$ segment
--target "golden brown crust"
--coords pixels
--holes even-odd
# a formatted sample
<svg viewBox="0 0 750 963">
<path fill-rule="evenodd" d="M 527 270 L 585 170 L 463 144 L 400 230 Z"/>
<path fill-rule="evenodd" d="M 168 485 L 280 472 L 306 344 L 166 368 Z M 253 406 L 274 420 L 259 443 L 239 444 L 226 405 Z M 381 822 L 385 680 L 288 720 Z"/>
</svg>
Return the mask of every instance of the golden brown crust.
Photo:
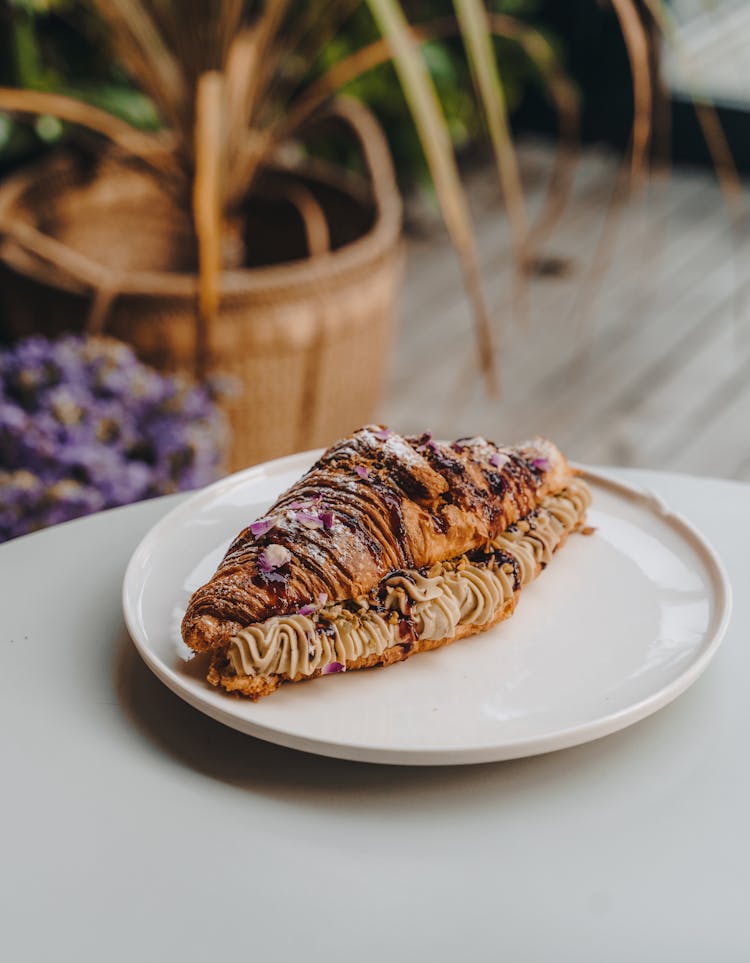
<svg viewBox="0 0 750 963">
<path fill-rule="evenodd" d="M 540 438 L 513 448 L 499 447 L 482 439 L 463 439 L 450 445 L 434 442 L 428 435 L 406 438 L 371 425 L 332 446 L 306 474 L 276 501 L 265 517 L 274 527 L 255 536 L 249 526 L 235 539 L 213 578 L 192 596 L 183 623 L 183 638 L 195 651 L 220 650 L 242 627 L 297 610 L 324 595 L 329 602 L 351 599 L 371 591 L 389 573 L 404 568 L 417 568 L 464 554 L 496 537 L 501 531 L 535 509 L 545 496 L 563 488 L 573 473 L 562 453 L 550 442 Z M 289 560 L 277 568 L 264 572 L 262 554 L 271 544 L 289 552 Z"/>
</svg>

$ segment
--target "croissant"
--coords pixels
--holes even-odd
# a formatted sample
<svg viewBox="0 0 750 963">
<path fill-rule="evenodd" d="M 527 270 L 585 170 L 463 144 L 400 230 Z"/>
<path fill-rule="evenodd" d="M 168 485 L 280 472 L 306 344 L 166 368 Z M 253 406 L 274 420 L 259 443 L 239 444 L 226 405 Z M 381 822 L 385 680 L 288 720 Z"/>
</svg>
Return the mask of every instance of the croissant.
<svg viewBox="0 0 750 963">
<path fill-rule="evenodd" d="M 499 447 L 481 437 L 463 438 L 449 444 L 433 440 L 430 434 L 403 437 L 382 426 L 368 426 L 335 443 L 265 514 L 236 537 L 211 580 L 192 595 L 182 625 L 183 640 L 195 651 L 212 653 L 208 681 L 255 700 L 272 692 L 282 684 L 347 670 L 390 664 L 479 632 L 512 615 L 521 588 L 543 569 L 571 531 L 583 527 L 590 491 L 554 444 L 540 437 L 514 447 Z"/>
</svg>

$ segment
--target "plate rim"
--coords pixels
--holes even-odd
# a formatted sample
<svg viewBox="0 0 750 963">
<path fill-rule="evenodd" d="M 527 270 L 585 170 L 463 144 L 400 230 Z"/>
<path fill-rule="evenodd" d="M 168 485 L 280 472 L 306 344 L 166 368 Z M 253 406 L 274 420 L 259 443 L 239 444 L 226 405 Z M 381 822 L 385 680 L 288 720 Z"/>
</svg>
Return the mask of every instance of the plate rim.
<svg viewBox="0 0 750 963">
<path fill-rule="evenodd" d="M 732 586 L 721 558 L 709 540 L 682 514 L 673 510 L 653 489 L 616 478 L 605 470 L 575 463 L 570 464 L 585 477 L 623 497 L 641 504 L 675 527 L 701 558 L 711 578 L 717 615 L 715 628 L 697 656 L 673 679 L 639 701 L 603 716 L 543 735 L 536 735 L 495 744 L 454 747 L 403 747 L 396 749 L 387 746 L 321 739 L 242 718 L 220 704 L 223 693 L 213 690 L 202 693 L 185 684 L 178 673 L 160 659 L 141 632 L 134 610 L 137 595 L 131 588 L 152 544 L 158 540 L 162 529 L 170 527 L 182 515 L 191 513 L 195 505 L 226 489 L 231 489 L 263 476 L 270 476 L 316 460 L 325 449 L 311 449 L 264 462 L 236 472 L 192 493 L 153 524 L 140 540 L 130 556 L 123 578 L 121 595 L 124 620 L 131 639 L 140 657 L 161 682 L 192 707 L 219 722 L 245 734 L 278 745 L 323 756 L 359 762 L 418 766 L 479 764 L 532 756 L 584 744 L 629 727 L 658 711 L 685 692 L 702 674 L 713 659 L 725 636 L 731 619 L 733 604 Z"/>
</svg>

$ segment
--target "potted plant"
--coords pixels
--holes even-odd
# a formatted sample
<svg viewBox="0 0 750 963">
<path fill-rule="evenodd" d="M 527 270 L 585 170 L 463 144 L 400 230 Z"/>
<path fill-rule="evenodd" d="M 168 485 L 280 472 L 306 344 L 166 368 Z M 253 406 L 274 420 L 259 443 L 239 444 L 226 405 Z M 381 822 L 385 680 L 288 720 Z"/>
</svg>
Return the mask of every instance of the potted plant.
<svg viewBox="0 0 750 963">
<path fill-rule="evenodd" d="M 476 317 L 480 365 L 489 382 L 494 378 L 492 334 L 479 277 L 469 214 L 440 105 L 419 47 L 427 38 L 460 30 L 495 153 L 520 265 L 533 235 L 526 214 L 502 86 L 491 43 L 492 33 L 513 37 L 538 64 L 563 114 L 573 113 L 573 99 L 548 44 L 537 33 L 508 17 L 491 15 L 481 0 L 454 0 L 456 19 L 411 26 L 398 0 L 366 0 L 382 38 L 321 68 L 321 57 L 345 16 L 361 4 L 273 1 L 248 5 L 237 0 L 191 5 L 151 0 L 100 0 L 93 5 L 111 29 L 120 61 L 156 106 L 165 126 L 145 133 L 103 111 L 68 96 L 8 88 L 0 90 L 0 110 L 49 114 L 95 130 L 114 146 L 91 157 L 49 157 L 6 180 L 0 191 L 0 257 L 4 270 L 5 309 L 17 333 L 82 326 L 93 332 L 105 330 L 132 343 L 140 357 L 162 368 L 230 373 L 242 387 L 227 404 L 234 431 L 233 463 L 238 466 L 299 448 L 321 445 L 371 415 L 381 384 L 401 268 L 400 201 L 388 149 L 376 121 L 359 103 L 335 98 L 336 91 L 367 69 L 393 58 L 461 264 Z M 347 129 L 360 144 L 367 174 L 364 180 L 312 156 L 304 147 L 325 128 Z M 633 0 L 616 0 L 617 11 Z"/>
</svg>

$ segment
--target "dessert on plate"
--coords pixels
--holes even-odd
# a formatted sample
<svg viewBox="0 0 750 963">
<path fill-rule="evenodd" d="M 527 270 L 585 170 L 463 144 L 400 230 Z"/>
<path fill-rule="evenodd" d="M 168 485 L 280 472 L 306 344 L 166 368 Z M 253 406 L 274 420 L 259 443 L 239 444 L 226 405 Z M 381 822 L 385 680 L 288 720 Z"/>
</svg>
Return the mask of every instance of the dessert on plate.
<svg viewBox="0 0 750 963">
<path fill-rule="evenodd" d="M 583 527 L 591 497 L 587 486 L 553 443 L 539 437 L 514 447 L 500 447 L 478 436 L 449 443 L 433 440 L 430 434 L 403 437 L 382 426 L 368 426 L 335 443 L 270 509 L 236 536 L 212 579 L 193 594 L 182 623 L 183 640 L 195 651 L 212 653 L 208 681 L 255 700 L 285 684 L 344 671 L 394 663 L 485 630 L 512 615 L 521 590 L 543 570 L 571 532 Z"/>
</svg>

